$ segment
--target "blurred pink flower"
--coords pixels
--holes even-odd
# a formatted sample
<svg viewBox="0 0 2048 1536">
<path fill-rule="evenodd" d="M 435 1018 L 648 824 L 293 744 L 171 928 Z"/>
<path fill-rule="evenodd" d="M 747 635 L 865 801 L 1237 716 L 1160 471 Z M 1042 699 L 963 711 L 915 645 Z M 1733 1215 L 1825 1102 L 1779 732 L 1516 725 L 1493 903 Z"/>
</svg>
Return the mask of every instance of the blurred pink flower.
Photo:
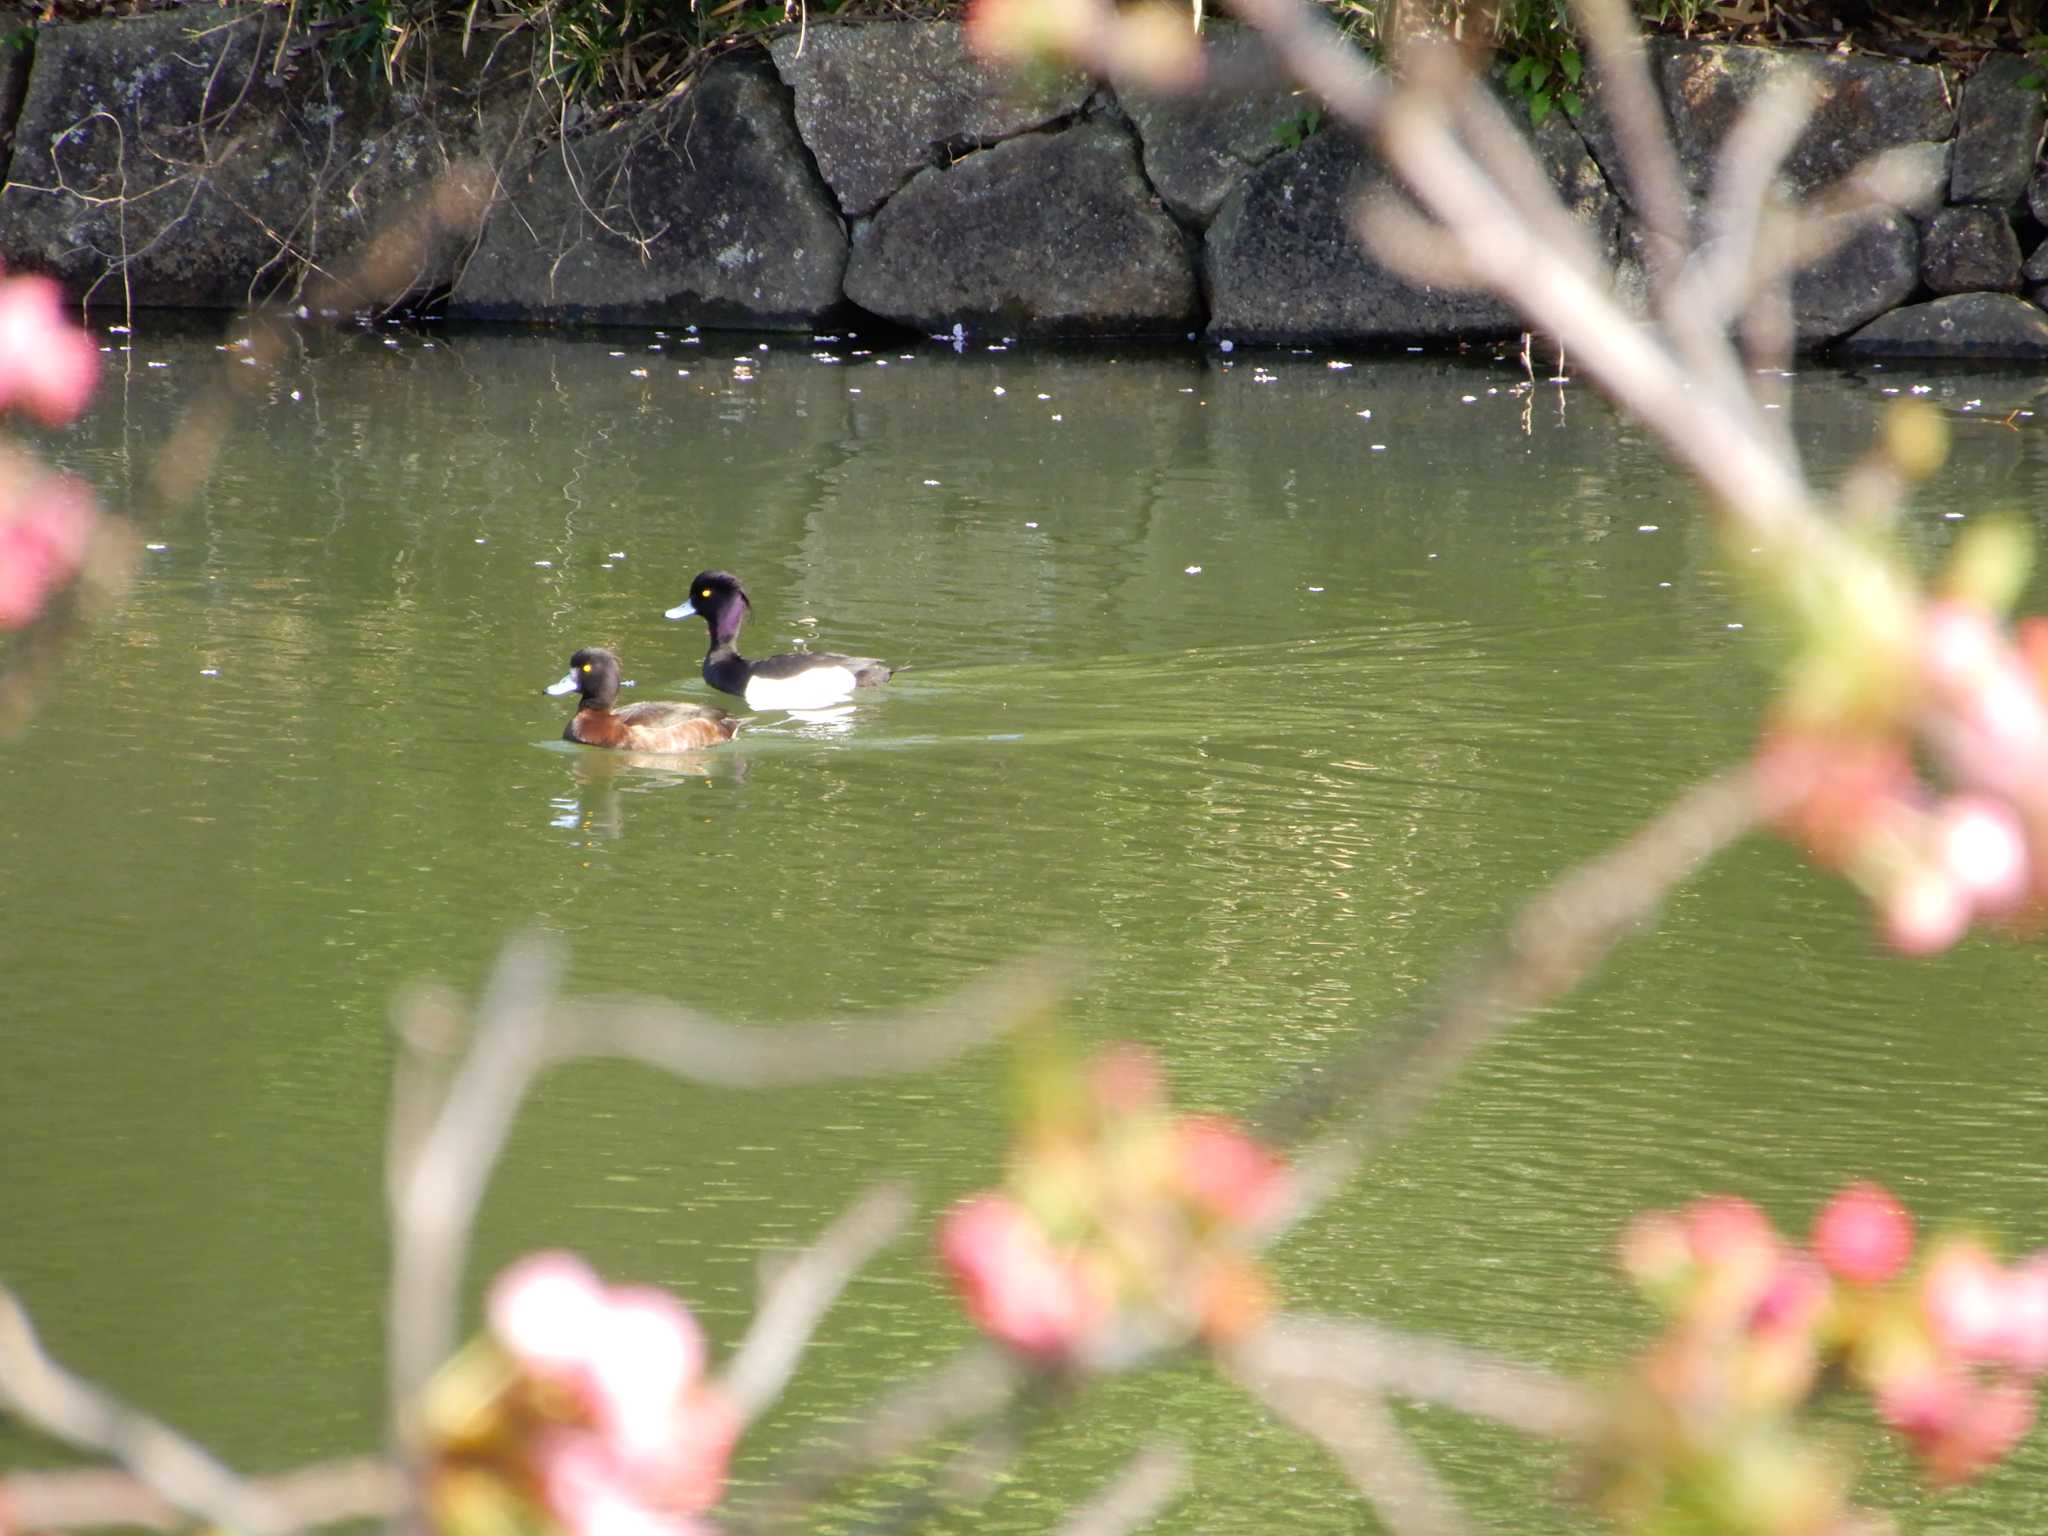
<svg viewBox="0 0 2048 1536">
<path fill-rule="evenodd" d="M 1718 1195 L 1695 1201 L 1684 1211 L 1688 1240 L 1695 1259 L 1704 1264 L 1723 1264 L 1738 1259 L 1752 1261 L 1774 1257 L 1782 1242 L 1767 1216 L 1753 1203 L 1738 1196 Z"/>
<path fill-rule="evenodd" d="M 21 628 L 39 616 L 51 597 L 78 573 L 98 518 L 97 504 L 89 487 L 73 477 L 44 472 L 27 461 L 10 455 L 0 459 L 0 629 Z"/>
<path fill-rule="evenodd" d="M 705 1352 L 701 1331 L 690 1313 L 666 1293 L 648 1286 L 610 1290 L 588 1342 L 587 1366 L 598 1424 L 611 1434 L 622 1455 L 635 1462 L 661 1460 L 674 1439 L 677 1405 L 703 1369 Z"/>
<path fill-rule="evenodd" d="M 84 408 L 96 386 L 100 356 L 91 338 L 64 318 L 62 293 L 57 284 L 38 275 L 0 279 L 0 409 L 20 407 L 52 427 L 73 420 Z"/>
<path fill-rule="evenodd" d="M 541 1437 L 533 1448 L 531 1463 L 544 1507 L 572 1536 L 712 1536 L 714 1528 L 683 1512 L 648 1502 L 596 1435 L 564 1429 Z"/>
<path fill-rule="evenodd" d="M 1088 1070 L 1097 1100 L 1105 1110 L 1121 1116 L 1159 1109 L 1165 1098 L 1164 1079 L 1157 1054 L 1142 1045 L 1123 1043 L 1105 1049 L 1094 1058 Z"/>
<path fill-rule="evenodd" d="M 1854 1183 L 1839 1191 L 1820 1212 L 1814 1223 L 1812 1238 L 1815 1254 L 1834 1276 L 1856 1285 L 1881 1284 L 1899 1274 L 1911 1253 L 1914 1224 L 1905 1209 L 1886 1189 L 1872 1182 Z"/>
<path fill-rule="evenodd" d="M 1886 942 L 1905 955 L 1922 956 L 1940 953 L 1956 944 L 1968 929 L 1972 913 L 1969 897 L 1960 883 L 1943 869 L 1920 868 L 1911 870 L 1884 892 L 1879 901 L 1879 922 Z"/>
<path fill-rule="evenodd" d="M 605 1288 L 596 1274 L 575 1253 L 548 1251 L 527 1256 L 500 1273 L 490 1288 L 486 1311 L 491 1333 L 519 1367 L 531 1375 L 547 1379 L 580 1378 L 587 1369 L 591 1350 L 608 1308 Z"/>
<path fill-rule="evenodd" d="M 1216 1219 L 1242 1225 L 1255 1224 L 1274 1211 L 1287 1195 L 1288 1175 L 1286 1163 L 1231 1122 L 1217 1117 L 1193 1116 L 1181 1120 L 1176 1127 L 1177 1175 L 1190 1200 Z"/>
<path fill-rule="evenodd" d="M 2001 1357 L 2006 1334 L 2008 1290 L 2005 1273 L 1990 1252 L 1974 1241 L 1954 1240 L 1944 1244 L 1932 1258 L 1921 1282 L 1921 1307 L 1930 1332 L 1939 1347 L 1966 1361 L 1989 1361 Z"/>
<path fill-rule="evenodd" d="M 589 1428 L 551 1437 L 571 1490 L 609 1517 L 626 1518 L 607 1501 L 614 1485 L 663 1510 L 697 1510 L 715 1504 L 740 1427 L 737 1413 L 722 1395 L 698 1383 L 707 1361 L 702 1331 L 688 1310 L 662 1290 L 645 1286 L 607 1288 L 581 1259 L 568 1252 L 543 1252 L 525 1258 L 502 1273 L 492 1287 L 486 1308 L 492 1335 L 525 1375 L 570 1395 Z M 597 1480 L 592 1458 L 601 1455 L 603 1480 Z"/>
<path fill-rule="evenodd" d="M 1023 1354 L 1047 1360 L 1070 1354 L 1107 1321 L 1115 1304 L 1106 1284 L 1073 1255 L 1053 1246 L 1036 1219 L 1014 1201 L 1002 1195 L 984 1195 L 952 1208 L 941 1222 L 940 1251 L 971 1317 L 990 1335 Z"/>
<path fill-rule="evenodd" d="M 2048 1251 L 2034 1255 L 2007 1271 L 2005 1313 L 2001 1353 L 2008 1366 L 2031 1377 L 2048 1369 Z"/>
<path fill-rule="evenodd" d="M 2010 911 L 2026 898 L 2032 883 L 2025 826 L 2008 802 L 1977 794 L 1962 794 L 1947 800 L 1936 813 L 1934 831 L 1937 853 L 1942 868 L 1980 910 L 1996 914 Z"/>
<path fill-rule="evenodd" d="M 1619 1240 L 1619 1261 L 1624 1272 L 1639 1285 L 1661 1287 L 1674 1283 L 1688 1272 L 1693 1260 L 1686 1224 L 1668 1211 L 1653 1211 L 1636 1214 Z"/>
</svg>

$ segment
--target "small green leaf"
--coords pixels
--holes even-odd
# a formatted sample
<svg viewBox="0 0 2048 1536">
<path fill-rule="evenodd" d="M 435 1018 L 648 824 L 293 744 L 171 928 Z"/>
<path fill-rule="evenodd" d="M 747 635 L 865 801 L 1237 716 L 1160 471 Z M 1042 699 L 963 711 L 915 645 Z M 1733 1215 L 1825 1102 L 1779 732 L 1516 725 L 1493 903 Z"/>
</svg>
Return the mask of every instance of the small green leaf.
<svg viewBox="0 0 2048 1536">
<path fill-rule="evenodd" d="M 1530 84 L 1534 87 L 1540 89 L 1545 85 L 1551 75 L 1550 66 L 1546 62 L 1536 59 L 1530 72 Z"/>
<path fill-rule="evenodd" d="M 1560 67 L 1568 83 L 1575 86 L 1580 82 L 1583 69 L 1583 59 L 1577 50 L 1566 49 L 1560 57 Z"/>
<path fill-rule="evenodd" d="M 1524 86 L 1535 62 L 1532 58 L 1525 56 L 1515 61 L 1510 67 L 1506 76 L 1506 84 L 1511 88 L 1519 88 Z"/>
<path fill-rule="evenodd" d="M 1553 101 L 1548 91 L 1537 91 L 1530 99 L 1530 118 L 1532 126 L 1540 127 L 1551 111 Z"/>
<path fill-rule="evenodd" d="M 1574 120 L 1578 119 L 1583 109 L 1583 100 L 1577 91 L 1566 91 L 1559 96 L 1559 103 L 1568 117 Z"/>
</svg>

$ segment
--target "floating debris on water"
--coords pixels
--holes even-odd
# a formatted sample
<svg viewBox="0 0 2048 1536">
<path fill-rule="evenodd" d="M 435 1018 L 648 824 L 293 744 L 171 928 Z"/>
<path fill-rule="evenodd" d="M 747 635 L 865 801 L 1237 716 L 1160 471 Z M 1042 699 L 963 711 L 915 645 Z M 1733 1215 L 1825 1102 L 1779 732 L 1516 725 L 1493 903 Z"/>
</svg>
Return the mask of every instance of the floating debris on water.
<svg viewBox="0 0 2048 1536">
<path fill-rule="evenodd" d="M 160 542 L 150 542 L 145 545 L 146 550 L 154 552 L 160 552 L 164 551 L 168 548 L 167 544 Z"/>
<path fill-rule="evenodd" d="M 1202 573 L 1203 567 L 1200 565 L 1190 565 L 1184 568 L 1184 574 L 1193 575 L 1198 575 Z"/>
<path fill-rule="evenodd" d="M 1659 531 L 1659 525 L 1649 524 L 1638 525 L 1637 531 L 1641 533 L 1654 533 Z"/>
</svg>

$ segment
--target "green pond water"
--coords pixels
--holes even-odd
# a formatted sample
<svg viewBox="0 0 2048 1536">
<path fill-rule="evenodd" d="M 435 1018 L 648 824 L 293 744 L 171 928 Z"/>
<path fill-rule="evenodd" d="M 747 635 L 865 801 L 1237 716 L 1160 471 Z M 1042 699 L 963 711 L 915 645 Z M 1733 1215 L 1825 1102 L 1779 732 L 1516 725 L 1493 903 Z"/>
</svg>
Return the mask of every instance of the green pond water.
<svg viewBox="0 0 2048 1536">
<path fill-rule="evenodd" d="M 153 512 L 141 487 L 182 406 L 231 362 L 215 342 L 141 328 L 87 420 L 48 449 L 145 521 L 150 548 L 131 592 L 69 649 L 32 728 L 1 746 L 0 1278 L 29 1302 L 53 1351 L 253 1468 L 362 1449 L 378 1442 L 385 1246 L 380 1179 L 396 989 L 425 976 L 474 992 L 507 936 L 537 926 L 564 938 L 574 988 L 656 994 L 752 1024 L 867 1013 L 940 995 L 1030 945 L 1065 941 L 1089 962 L 1066 1016 L 1079 1039 L 1151 1042 L 1184 1105 L 1246 1113 L 1348 1042 L 1371 1037 L 1497 931 L 1515 901 L 1743 752 L 1769 688 L 1773 626 L 1746 603 L 1686 483 L 1582 384 L 1522 390 L 1511 362 L 887 347 L 636 333 L 507 337 L 378 332 L 326 339 L 259 381 L 203 494 L 176 513 Z M 1855 900 L 1762 841 L 1722 858 L 1586 990 L 1499 1041 L 1410 1135 L 1276 1252 L 1291 1305 L 1390 1320 L 1577 1372 L 1624 1359 L 1649 1320 L 1611 1270 L 1613 1236 L 1634 1210 L 1731 1188 L 1801 1228 L 1823 1192 L 1855 1175 L 1892 1181 L 1920 1212 L 2048 1244 L 2048 1055 L 2041 948 L 1980 939 L 1931 964 L 1876 953 Z M 809 1237 L 877 1175 L 917 1178 L 917 1230 L 850 1287 L 786 1400 L 746 1443 L 743 1486 L 969 1338 L 928 1259 L 931 1213 L 997 1176 L 1006 1131 L 1003 1052 L 909 1079 L 722 1095 L 631 1067 L 576 1067 L 546 1079 L 486 1200 L 470 1290 L 510 1255 L 558 1243 L 686 1297 L 728 1347 L 750 1313 L 758 1256 Z M 1030 1445 L 993 1500 L 943 1529 L 1041 1531 L 1161 1427 L 1184 1437 L 1198 1470 L 1164 1530 L 1371 1529 L 1326 1459 L 1193 1365 L 1118 1383 Z M 694 570 L 715 563 L 747 578 L 753 655 L 807 645 L 884 656 L 907 670 L 837 724 L 763 717 L 731 747 L 677 764 L 626 761 L 562 745 L 563 701 L 540 696 L 579 644 L 616 647 L 637 696 L 701 699 L 702 624 L 663 623 Z M 2048 506 L 2048 463 L 2027 377 L 1890 372 L 1791 379 L 1795 430 L 1823 479 L 1866 443 L 1888 392 L 1923 387 L 1956 421 L 1956 456 L 1910 512 L 1909 539 L 1933 562 L 1971 516 Z M 1556 1453 L 1434 1411 L 1408 1421 L 1488 1530 L 1577 1530 Z M 2037 1444 L 1984 1486 L 1937 1500 L 1915 1492 L 1895 1450 L 1869 1435 L 1869 1489 L 1916 1531 L 2028 1525 L 2048 1457 Z M 855 1530 L 914 1482 L 918 1462 L 835 1505 L 826 1527 Z M 0 1467 L 50 1461 L 49 1446 L 0 1431 Z"/>
</svg>

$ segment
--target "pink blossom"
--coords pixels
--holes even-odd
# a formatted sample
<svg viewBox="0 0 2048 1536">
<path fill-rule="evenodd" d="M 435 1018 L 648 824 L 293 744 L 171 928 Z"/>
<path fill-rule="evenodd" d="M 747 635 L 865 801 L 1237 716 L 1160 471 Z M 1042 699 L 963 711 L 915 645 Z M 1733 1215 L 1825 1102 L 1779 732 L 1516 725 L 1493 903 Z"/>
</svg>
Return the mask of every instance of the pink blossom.
<svg viewBox="0 0 2048 1536">
<path fill-rule="evenodd" d="M 1832 1289 L 1826 1270 L 1805 1254 L 1791 1253 L 1778 1264 L 1756 1302 L 1749 1321 L 1757 1331 L 1784 1334 L 1808 1334 L 1831 1299 Z"/>
<path fill-rule="evenodd" d="M 1768 1217 L 1753 1203 L 1738 1196 L 1722 1195 L 1696 1200 L 1685 1212 L 1688 1239 L 1695 1259 L 1704 1264 L 1723 1264 L 1738 1260 L 1752 1261 L 1774 1257 L 1781 1242 Z"/>
<path fill-rule="evenodd" d="M 1875 1183 L 1854 1183 L 1839 1191 L 1820 1212 L 1814 1224 L 1812 1240 L 1815 1253 L 1832 1274 L 1854 1285 L 1878 1285 L 1896 1276 L 1910 1255 L 1914 1229 L 1909 1214 L 1889 1192 Z"/>
<path fill-rule="evenodd" d="M 18 461 L 0 459 L 0 478 L 23 472 L 27 483 L 11 487 L 0 485 L 0 629 L 20 628 L 37 618 L 53 594 L 77 574 L 99 515 L 91 489 L 74 477 L 37 472 Z"/>
<path fill-rule="evenodd" d="M 532 1254 L 503 1271 L 491 1285 L 486 1307 L 490 1331 L 515 1363 L 530 1374 L 547 1380 L 580 1379 L 587 1370 L 593 1345 L 606 1319 L 607 1299 L 604 1285 L 578 1256 L 561 1250 Z"/>
<path fill-rule="evenodd" d="M 2016 907 L 2029 893 L 2031 878 L 2026 833 L 2018 814 L 2006 802 L 1982 795 L 1965 794 L 1952 797 L 1936 812 L 1934 833 L 1939 864 L 1979 910 L 2001 913 Z"/>
<path fill-rule="evenodd" d="M 1893 1428 L 1917 1443 L 1932 1442 L 1948 1432 L 1960 1417 L 1970 1389 L 1968 1377 L 1955 1365 L 1932 1361 L 1918 1361 L 1905 1368 L 1893 1370 L 1875 1385 L 1874 1401 L 1881 1418 Z"/>
<path fill-rule="evenodd" d="M 1090 1077 L 1097 1100 L 1105 1110 L 1115 1114 L 1129 1115 L 1156 1110 L 1164 1101 L 1164 1082 L 1158 1056 L 1142 1045 L 1124 1043 L 1105 1049 L 1090 1064 Z"/>
<path fill-rule="evenodd" d="M 64 319 L 62 293 L 54 282 L 36 275 L 0 280 L 0 409 L 19 406 L 51 427 L 69 422 L 82 411 L 96 386 L 100 357 L 91 338 Z"/>
<path fill-rule="evenodd" d="M 1968 1480 L 2004 1458 L 2024 1438 L 2034 1419 L 2034 1399 L 2030 1387 L 2009 1379 L 1977 1387 L 1966 1396 L 1960 1412 L 1944 1434 L 1921 1447 L 1931 1477 L 1935 1482 L 1952 1483 Z"/>
<path fill-rule="evenodd" d="M 2003 648 L 1994 616 L 1976 604 L 1955 598 L 1931 603 L 1923 613 L 1920 650 L 1922 670 L 1933 684 L 1954 694 L 1968 692 L 1982 683 L 1997 667 Z"/>
<path fill-rule="evenodd" d="M 1986 1249 L 1974 1241 L 1958 1240 L 1945 1243 L 1931 1261 L 1921 1283 L 1921 1309 L 1937 1345 L 1960 1358 L 1975 1361 L 1995 1360 L 2002 1354 L 2006 1336 L 2008 1287 L 2003 1269 Z"/>
<path fill-rule="evenodd" d="M 533 1447 L 531 1462 L 543 1504 L 572 1536 L 710 1536 L 712 1528 L 682 1512 L 650 1503 L 597 1436 L 585 1432 L 564 1430 L 542 1436 Z"/>
<path fill-rule="evenodd" d="M 1622 1269 L 1640 1286 L 1663 1287 L 1679 1279 L 1693 1263 L 1687 1225 L 1669 1212 L 1656 1211 L 1637 1214 L 1622 1234 L 1619 1244 L 1619 1259 Z"/>
<path fill-rule="evenodd" d="M 1946 870 L 1922 868 L 1911 871 L 1891 886 L 1879 900 L 1879 924 L 1887 942 L 1902 953 L 1917 956 L 1936 954 L 1953 946 L 1967 931 L 1972 914 L 1968 893 Z"/>
<path fill-rule="evenodd" d="M 614 1289 L 607 1293 L 585 1341 L 585 1361 L 598 1425 L 612 1436 L 622 1456 L 633 1464 L 663 1462 L 676 1438 L 676 1413 L 684 1392 L 703 1370 L 705 1351 L 701 1330 L 689 1312 L 665 1292 L 645 1286 Z"/>
<path fill-rule="evenodd" d="M 1188 1117 L 1175 1126 L 1178 1177 L 1189 1198 L 1214 1217 L 1236 1224 L 1253 1224 L 1267 1216 L 1287 1195 L 1287 1170 L 1283 1160 L 1228 1121 L 1217 1117 Z"/>
<path fill-rule="evenodd" d="M 940 1250 L 970 1315 L 989 1334 L 1023 1354 L 1049 1360 L 1071 1353 L 1106 1321 L 1114 1305 L 1106 1286 L 1073 1255 L 1053 1246 L 1036 1220 L 1017 1203 L 1002 1195 L 983 1195 L 952 1209 L 942 1221 Z"/>
<path fill-rule="evenodd" d="M 2048 1251 L 2030 1257 L 2007 1271 L 2004 1324 L 2001 1333 L 2000 1356 L 2014 1369 L 2031 1377 L 2048 1369 Z"/>
</svg>

